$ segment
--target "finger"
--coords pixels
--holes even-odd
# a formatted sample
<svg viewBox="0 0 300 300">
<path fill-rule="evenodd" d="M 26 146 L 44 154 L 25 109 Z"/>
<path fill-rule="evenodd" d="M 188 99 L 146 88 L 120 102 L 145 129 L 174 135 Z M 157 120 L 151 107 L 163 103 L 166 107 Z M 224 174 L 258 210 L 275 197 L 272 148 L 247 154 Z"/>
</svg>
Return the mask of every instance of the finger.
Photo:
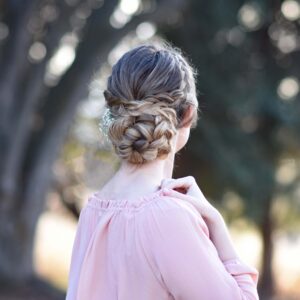
<svg viewBox="0 0 300 300">
<path fill-rule="evenodd" d="M 193 206 L 200 215 L 201 215 L 202 208 L 201 203 L 200 203 L 193 197 L 189 196 L 185 194 L 180 193 L 174 190 L 169 190 L 171 189 L 164 188 L 163 190 L 163 194 L 167 196 L 173 197 L 184 201 L 187 202 Z"/>
<path fill-rule="evenodd" d="M 161 186 L 164 187 L 171 189 L 178 188 L 183 188 L 187 189 L 191 187 L 194 183 L 195 181 L 193 177 L 191 176 L 187 176 L 189 177 L 186 177 L 170 180 L 163 181 Z"/>
<path fill-rule="evenodd" d="M 186 201 L 191 202 L 195 202 L 195 199 L 194 201 L 193 197 L 187 195 L 176 191 L 171 189 L 165 188 L 164 187 L 163 192 L 164 195 L 173 197 Z"/>
<path fill-rule="evenodd" d="M 161 183 L 161 187 L 163 187 L 167 185 L 169 183 L 175 180 L 171 178 L 166 178 L 162 180 Z"/>
<path fill-rule="evenodd" d="M 176 198 L 184 201 L 189 203 L 194 206 L 196 210 L 200 212 L 201 210 L 201 205 L 194 197 L 183 194 L 174 190 L 170 190 L 166 188 L 164 188 L 163 191 L 164 195 Z"/>
</svg>

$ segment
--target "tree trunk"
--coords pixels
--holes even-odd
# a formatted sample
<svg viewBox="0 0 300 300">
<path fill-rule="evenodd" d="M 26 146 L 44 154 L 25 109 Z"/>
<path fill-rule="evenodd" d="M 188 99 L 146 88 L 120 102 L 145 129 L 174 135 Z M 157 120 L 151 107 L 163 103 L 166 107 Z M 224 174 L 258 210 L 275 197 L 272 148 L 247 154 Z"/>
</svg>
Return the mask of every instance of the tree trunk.
<svg viewBox="0 0 300 300">
<path fill-rule="evenodd" d="M 272 268 L 273 256 L 273 241 L 272 237 L 274 228 L 270 210 L 271 206 L 271 200 L 266 205 L 264 216 L 260 227 L 262 238 L 263 247 L 262 251 L 262 262 L 260 278 L 259 284 L 258 289 L 259 287 L 259 293 L 260 297 L 264 300 L 268 300 L 273 298 L 274 292 L 274 277 Z"/>
</svg>

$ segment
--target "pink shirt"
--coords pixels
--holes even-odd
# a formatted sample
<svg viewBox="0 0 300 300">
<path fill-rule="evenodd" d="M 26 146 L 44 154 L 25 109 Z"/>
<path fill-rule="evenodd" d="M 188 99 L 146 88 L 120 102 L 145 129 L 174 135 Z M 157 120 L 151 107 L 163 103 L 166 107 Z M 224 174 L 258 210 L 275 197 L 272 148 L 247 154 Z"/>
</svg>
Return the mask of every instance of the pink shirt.
<svg viewBox="0 0 300 300">
<path fill-rule="evenodd" d="M 90 196 L 87 203 L 81 212 L 73 249 L 66 300 L 165 300 L 169 299 L 184 300 L 233 300 L 242 299 L 253 300 L 258 299 L 257 288 L 258 271 L 239 260 L 221 261 L 215 248 L 209 237 L 208 229 L 204 221 L 196 210 L 191 204 L 178 199 L 163 195 L 161 190 L 133 201 L 124 199 L 115 201 L 101 198 L 98 192 Z"/>
</svg>

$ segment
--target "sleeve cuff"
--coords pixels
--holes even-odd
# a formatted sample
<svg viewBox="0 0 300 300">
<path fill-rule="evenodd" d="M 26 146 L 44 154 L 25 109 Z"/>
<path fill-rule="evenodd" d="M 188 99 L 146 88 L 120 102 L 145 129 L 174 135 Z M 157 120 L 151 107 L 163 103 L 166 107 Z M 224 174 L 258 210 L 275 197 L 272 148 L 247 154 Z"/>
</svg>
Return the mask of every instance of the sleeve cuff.
<svg viewBox="0 0 300 300">
<path fill-rule="evenodd" d="M 251 276 L 252 279 L 257 285 L 259 273 L 258 272 L 255 268 L 250 266 L 243 262 L 239 259 L 231 259 L 223 261 L 223 264 L 225 268 L 230 274 L 234 276 L 247 274 Z"/>
</svg>

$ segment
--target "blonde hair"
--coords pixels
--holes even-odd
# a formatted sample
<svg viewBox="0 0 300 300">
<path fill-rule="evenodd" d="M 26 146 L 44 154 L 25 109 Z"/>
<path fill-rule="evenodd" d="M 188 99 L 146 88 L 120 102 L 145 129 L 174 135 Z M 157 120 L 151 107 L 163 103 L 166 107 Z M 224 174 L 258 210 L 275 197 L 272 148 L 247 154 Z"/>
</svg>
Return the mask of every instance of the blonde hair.
<svg viewBox="0 0 300 300">
<path fill-rule="evenodd" d="M 189 105 L 195 106 L 193 118 L 189 120 L 194 128 L 198 118 L 198 103 L 196 98 L 195 77 L 195 72 L 178 49 L 166 44 L 160 46 L 148 45 L 141 45 L 125 53 L 112 68 L 112 73 L 109 77 L 104 95 L 112 119 L 108 127 L 108 136 L 112 143 L 117 154 L 121 158 L 133 164 L 140 164 L 160 158 L 165 158 L 172 149 L 171 140 L 176 133 L 177 129 L 183 126 L 183 117 Z"/>
</svg>

